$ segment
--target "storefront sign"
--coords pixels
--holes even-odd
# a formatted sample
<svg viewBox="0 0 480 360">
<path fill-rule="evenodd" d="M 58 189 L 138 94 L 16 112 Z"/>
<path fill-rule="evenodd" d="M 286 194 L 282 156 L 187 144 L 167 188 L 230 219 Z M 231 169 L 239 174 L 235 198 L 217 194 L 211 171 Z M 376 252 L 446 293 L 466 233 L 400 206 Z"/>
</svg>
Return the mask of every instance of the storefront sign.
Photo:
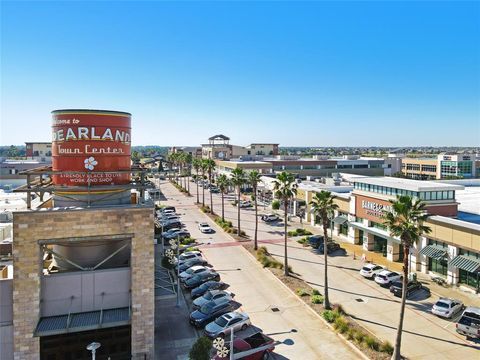
<svg viewBox="0 0 480 360">
<path fill-rule="evenodd" d="M 387 201 L 382 200 L 364 196 L 356 195 L 356 216 L 358 217 L 367 219 L 371 221 L 378 222 L 383 222 L 382 218 L 386 212 L 391 212 L 392 210 L 391 204 Z"/>
</svg>

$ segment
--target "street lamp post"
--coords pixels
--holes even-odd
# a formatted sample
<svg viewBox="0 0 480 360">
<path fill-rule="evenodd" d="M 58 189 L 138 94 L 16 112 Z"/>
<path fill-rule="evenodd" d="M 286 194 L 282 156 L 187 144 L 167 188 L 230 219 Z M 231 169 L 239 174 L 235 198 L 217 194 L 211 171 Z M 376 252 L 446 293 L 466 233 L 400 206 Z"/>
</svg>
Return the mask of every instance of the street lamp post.
<svg viewBox="0 0 480 360">
<path fill-rule="evenodd" d="M 101 344 L 97 342 L 92 342 L 85 348 L 89 351 L 91 351 L 92 356 L 92 360 L 95 360 L 96 354 L 96 350 L 101 347 Z"/>
</svg>

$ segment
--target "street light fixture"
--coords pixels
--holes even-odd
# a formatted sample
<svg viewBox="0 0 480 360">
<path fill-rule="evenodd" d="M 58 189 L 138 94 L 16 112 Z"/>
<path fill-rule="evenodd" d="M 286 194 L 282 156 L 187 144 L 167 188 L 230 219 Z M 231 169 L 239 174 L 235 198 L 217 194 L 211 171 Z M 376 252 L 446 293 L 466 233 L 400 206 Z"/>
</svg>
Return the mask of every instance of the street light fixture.
<svg viewBox="0 0 480 360">
<path fill-rule="evenodd" d="M 92 356 L 92 360 L 96 360 L 95 359 L 96 350 L 101 347 L 101 344 L 97 342 L 92 342 L 85 348 L 89 351 L 91 351 Z"/>
</svg>

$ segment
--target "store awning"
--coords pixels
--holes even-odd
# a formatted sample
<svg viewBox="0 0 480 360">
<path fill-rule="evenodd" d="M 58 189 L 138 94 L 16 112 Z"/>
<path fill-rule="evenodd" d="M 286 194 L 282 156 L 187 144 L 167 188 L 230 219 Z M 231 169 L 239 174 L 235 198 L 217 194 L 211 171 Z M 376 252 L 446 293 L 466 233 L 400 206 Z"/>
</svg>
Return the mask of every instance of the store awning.
<svg viewBox="0 0 480 360">
<path fill-rule="evenodd" d="M 474 272 L 480 269 L 480 259 L 475 258 L 463 255 L 460 255 L 456 257 L 450 262 L 450 265 L 468 272 Z"/>
<path fill-rule="evenodd" d="M 344 223 L 348 222 L 348 218 L 345 216 L 338 216 L 334 218 L 333 221 L 334 224 L 341 225 L 346 224 Z"/>
<path fill-rule="evenodd" d="M 447 250 L 445 248 L 434 246 L 436 245 L 427 245 L 427 246 L 420 250 L 419 254 L 438 260 L 444 259 L 446 254 L 447 254 Z"/>
<path fill-rule="evenodd" d="M 131 324 L 130 323 L 130 310 L 129 307 L 119 308 L 86 312 L 61 315 L 45 317 L 41 317 L 37 325 L 35 332 L 35 336 L 45 336 L 98 329 L 101 328 L 107 328 Z"/>
</svg>

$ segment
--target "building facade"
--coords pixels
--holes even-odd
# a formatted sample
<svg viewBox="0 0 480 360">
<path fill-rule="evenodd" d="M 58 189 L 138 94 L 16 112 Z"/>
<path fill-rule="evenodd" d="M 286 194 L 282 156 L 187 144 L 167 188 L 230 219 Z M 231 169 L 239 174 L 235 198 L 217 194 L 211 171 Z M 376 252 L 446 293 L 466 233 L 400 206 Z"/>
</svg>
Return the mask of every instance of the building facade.
<svg viewBox="0 0 480 360">
<path fill-rule="evenodd" d="M 464 186 L 397 178 L 375 177 L 356 178 L 352 193 L 332 193 L 336 196 L 335 201 L 339 207 L 335 215 L 333 233 L 348 242 L 361 245 L 364 250 L 380 253 L 391 262 L 403 262 L 403 249 L 399 239 L 391 236 L 382 219 L 384 212 L 390 210 L 390 200 L 395 199 L 397 195 L 407 195 L 420 199 L 426 203 L 427 212 L 431 215 L 425 224 L 431 228 L 431 233 L 425 235 L 411 248 L 409 261 L 411 270 L 442 277 L 450 284 L 462 286 L 478 292 L 480 288 L 480 222 L 461 221 L 455 192 L 462 190 Z M 315 226 L 318 222 L 310 212 L 308 204 L 317 190 L 305 189 L 300 185 L 296 200 L 307 206 L 304 215 L 305 220 Z M 476 218 L 480 219 L 480 214 Z"/>
<path fill-rule="evenodd" d="M 26 155 L 27 159 L 38 160 L 45 162 L 51 162 L 52 150 L 52 146 L 51 142 L 26 142 Z"/>
<path fill-rule="evenodd" d="M 402 158 L 402 172 L 405 177 L 414 179 L 423 180 L 462 178 L 475 178 L 477 175 L 478 162 L 473 154 L 450 154 L 446 153 L 438 155 L 436 158 Z"/>
</svg>

